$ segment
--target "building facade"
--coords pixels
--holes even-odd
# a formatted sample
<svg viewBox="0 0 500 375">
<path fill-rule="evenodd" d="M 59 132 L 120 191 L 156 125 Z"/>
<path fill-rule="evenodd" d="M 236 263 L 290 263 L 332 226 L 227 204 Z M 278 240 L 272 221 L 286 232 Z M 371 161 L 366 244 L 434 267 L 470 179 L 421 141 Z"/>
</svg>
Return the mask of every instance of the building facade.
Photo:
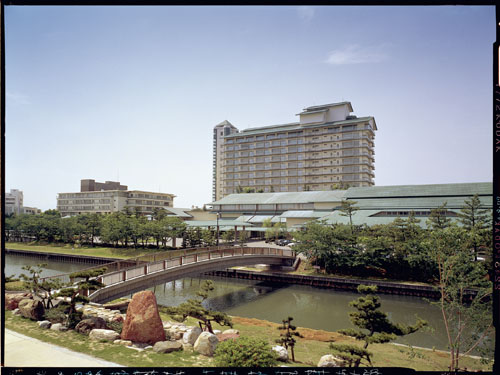
<svg viewBox="0 0 500 375">
<path fill-rule="evenodd" d="M 9 193 L 5 193 L 5 215 L 18 214 L 23 214 L 23 192 L 17 189 L 11 189 Z"/>
<path fill-rule="evenodd" d="M 213 132 L 213 175 L 212 198 L 214 201 L 221 198 L 223 193 L 223 187 L 222 182 L 223 178 L 222 174 L 223 170 L 223 141 L 225 136 L 236 133 L 239 130 L 226 120 L 219 124 L 214 127 Z"/>
<path fill-rule="evenodd" d="M 214 187 L 218 187 L 215 194 L 216 200 L 230 194 L 240 192 L 245 188 L 259 192 L 291 192 L 332 190 L 338 187 L 361 187 L 374 185 L 374 139 L 377 128 L 374 117 L 359 117 L 350 114 L 353 110 L 350 102 L 342 102 L 308 107 L 298 114 L 300 122 L 247 129 L 240 131 L 235 131 L 223 136 L 222 142 L 214 144 L 214 156 L 218 158 L 214 165 L 220 166 L 214 176 Z"/>
<path fill-rule="evenodd" d="M 253 224 L 251 231 L 258 231 L 264 220 L 269 220 L 273 223 L 279 222 L 285 225 L 289 229 L 299 229 L 304 226 L 306 222 L 317 219 L 329 224 L 334 224 L 338 223 L 349 224 L 350 218 L 341 214 L 340 208 L 343 200 L 353 201 L 359 209 L 353 213 L 352 220 L 355 225 L 366 225 L 387 224 L 393 222 L 398 216 L 405 220 L 411 213 L 420 220 L 419 225 L 425 228 L 432 209 L 435 209 L 446 203 L 445 215 L 453 221 L 457 220 L 458 214 L 464 206 L 464 202 L 477 194 L 483 209 L 491 210 L 493 206 L 493 188 L 492 183 L 458 183 L 453 184 L 411 185 L 387 186 L 353 187 L 346 190 L 298 192 L 233 194 L 211 203 L 211 210 L 222 218 L 236 220 Z"/>
<path fill-rule="evenodd" d="M 134 212 L 138 212 L 143 215 L 152 215 L 155 209 L 160 208 L 173 207 L 173 203 L 175 195 L 166 193 L 150 192 L 135 190 L 122 190 L 124 189 L 108 190 L 102 188 L 101 183 L 95 183 L 94 188 L 101 187 L 101 191 L 93 191 L 85 190 L 91 185 L 82 181 L 94 181 L 92 180 L 82 180 L 80 192 L 66 193 L 59 193 L 57 199 L 57 208 L 60 212 L 62 216 L 70 216 L 88 213 L 97 213 L 101 214 L 121 211 L 127 208 Z M 122 187 L 119 182 L 113 182 L 113 186 Z"/>
</svg>

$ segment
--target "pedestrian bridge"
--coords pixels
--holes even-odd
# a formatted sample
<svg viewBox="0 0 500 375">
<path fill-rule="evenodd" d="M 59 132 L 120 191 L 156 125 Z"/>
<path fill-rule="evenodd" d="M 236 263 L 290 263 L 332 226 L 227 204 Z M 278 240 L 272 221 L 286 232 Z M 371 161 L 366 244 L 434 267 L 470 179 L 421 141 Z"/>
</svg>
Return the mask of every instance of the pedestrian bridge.
<svg viewBox="0 0 500 375">
<path fill-rule="evenodd" d="M 114 299 L 140 291 L 158 284 L 167 282 L 182 278 L 201 274 L 209 271 L 225 269 L 230 267 L 260 264 L 288 266 L 292 266 L 295 260 L 295 254 L 292 250 L 286 249 L 259 247 L 218 247 L 216 248 L 207 248 L 200 251 L 190 252 L 180 256 L 166 258 L 168 252 L 159 253 L 148 256 L 148 261 L 138 258 L 132 262 L 127 259 L 126 267 L 122 269 L 123 261 L 99 266 L 108 268 L 108 272 L 97 278 L 106 286 L 88 295 L 91 302 L 104 303 Z"/>
</svg>

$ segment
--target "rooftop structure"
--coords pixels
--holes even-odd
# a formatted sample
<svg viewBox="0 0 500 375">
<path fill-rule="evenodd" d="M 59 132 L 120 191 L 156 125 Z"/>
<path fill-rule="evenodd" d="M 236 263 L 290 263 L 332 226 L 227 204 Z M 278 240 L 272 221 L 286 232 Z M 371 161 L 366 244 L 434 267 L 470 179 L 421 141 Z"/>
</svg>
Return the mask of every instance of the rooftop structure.
<svg viewBox="0 0 500 375">
<path fill-rule="evenodd" d="M 372 116 L 359 118 L 350 114 L 353 110 L 350 102 L 342 102 L 308 107 L 298 114 L 300 120 L 297 122 L 246 129 L 239 131 L 226 121 L 214 127 L 229 126 L 228 134 L 218 138 L 216 144 L 214 136 L 214 164 L 218 173 L 214 173 L 213 186 L 216 187 L 213 199 L 218 200 L 227 195 L 243 191 L 268 192 L 293 192 L 330 190 L 336 186 L 374 186 L 374 132 L 378 129 Z"/>
</svg>

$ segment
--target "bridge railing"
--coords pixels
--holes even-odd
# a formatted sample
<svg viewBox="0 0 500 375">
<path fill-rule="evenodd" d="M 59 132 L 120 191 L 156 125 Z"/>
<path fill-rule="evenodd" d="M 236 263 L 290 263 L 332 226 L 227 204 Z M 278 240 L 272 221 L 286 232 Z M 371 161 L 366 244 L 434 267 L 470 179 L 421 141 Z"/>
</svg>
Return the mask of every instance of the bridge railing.
<svg viewBox="0 0 500 375">
<path fill-rule="evenodd" d="M 142 264 L 134 266 L 121 270 L 105 274 L 99 277 L 99 280 L 106 286 L 112 285 L 138 277 L 154 273 L 189 264 L 193 264 L 221 258 L 263 255 L 267 256 L 271 255 L 283 257 L 295 257 L 294 251 L 286 249 L 264 248 L 251 248 L 245 247 L 239 248 L 235 248 L 213 249 L 197 253 L 185 255 L 167 259 L 155 261 L 147 264 Z"/>
<path fill-rule="evenodd" d="M 292 250 L 267 247 L 207 247 L 203 248 L 186 249 L 182 251 L 185 254 L 178 256 L 172 256 L 171 252 L 164 252 L 156 253 L 134 258 L 127 259 L 87 268 L 81 271 L 88 271 L 98 269 L 105 267 L 108 271 L 103 275 L 98 278 L 105 286 L 119 283 L 137 277 L 179 266 L 220 258 L 238 256 L 271 255 L 286 257 L 295 257 L 295 253 Z M 39 279 L 41 280 L 57 278 L 65 282 L 69 282 L 69 274 L 63 274 L 61 275 L 51 276 Z"/>
</svg>

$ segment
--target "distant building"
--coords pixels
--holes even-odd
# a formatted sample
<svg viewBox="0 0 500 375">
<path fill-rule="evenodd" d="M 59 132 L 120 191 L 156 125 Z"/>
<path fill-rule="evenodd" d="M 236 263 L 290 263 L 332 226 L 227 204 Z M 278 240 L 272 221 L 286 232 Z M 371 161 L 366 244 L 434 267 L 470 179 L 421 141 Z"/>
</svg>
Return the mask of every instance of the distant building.
<svg viewBox="0 0 500 375">
<path fill-rule="evenodd" d="M 9 193 L 5 193 L 5 214 L 8 215 L 15 214 L 19 214 L 23 213 L 22 209 L 23 205 L 23 192 L 17 189 L 11 189 Z"/>
<path fill-rule="evenodd" d="M 214 163 L 213 184 L 213 200 L 218 200 L 230 194 L 238 193 L 245 189 L 266 192 L 326 191 L 339 187 L 362 187 L 374 185 L 374 139 L 377 126 L 373 116 L 359 117 L 351 114 L 353 110 L 350 102 L 335 103 L 308 107 L 298 114 L 299 122 L 245 129 L 240 131 L 227 121 L 217 125 L 214 129 L 213 148 Z"/>
<path fill-rule="evenodd" d="M 450 184 L 355 187 L 346 190 L 269 193 L 254 193 L 232 194 L 212 203 L 212 212 L 219 215 L 223 219 L 245 222 L 255 225 L 250 231 L 260 231 L 265 229 L 260 227 L 264 220 L 270 219 L 272 223 L 282 222 L 290 229 L 298 229 L 304 226 L 307 221 L 318 219 L 328 224 L 342 223 L 349 224 L 349 218 L 342 215 L 339 209 L 343 200 L 354 201 L 359 209 L 352 216 L 353 224 L 362 225 L 388 224 L 398 217 L 407 218 L 411 211 L 420 222 L 419 226 L 426 227 L 426 222 L 432 210 L 447 202 L 446 216 L 455 221 L 460 210 L 464 207 L 464 201 L 477 194 L 484 209 L 493 209 L 493 188 L 492 183 L 457 183 Z"/>
<path fill-rule="evenodd" d="M 25 207 L 23 204 L 23 192 L 17 189 L 11 189 L 9 193 L 5 193 L 5 215 L 9 215 L 16 214 L 16 215 L 23 214 L 40 214 L 41 210 L 37 208 L 31 207 Z"/>
<path fill-rule="evenodd" d="M 81 180 L 81 191 L 72 193 L 59 193 L 57 199 L 57 208 L 60 212 L 62 216 L 70 216 L 88 213 L 99 213 L 101 214 L 121 211 L 127 208 L 134 212 L 138 212 L 142 215 L 151 215 L 156 208 L 162 208 L 173 207 L 173 202 L 176 195 L 165 193 L 140 191 L 138 190 L 127 190 L 127 186 L 122 185 L 118 182 L 107 181 L 104 183 L 99 183 L 92 180 Z"/>
<path fill-rule="evenodd" d="M 228 121 L 226 120 L 219 124 L 214 127 L 213 132 L 213 173 L 212 200 L 216 200 L 220 199 L 223 195 L 223 186 L 222 182 L 223 178 L 223 151 L 224 137 L 237 132 L 239 130 Z"/>
</svg>

